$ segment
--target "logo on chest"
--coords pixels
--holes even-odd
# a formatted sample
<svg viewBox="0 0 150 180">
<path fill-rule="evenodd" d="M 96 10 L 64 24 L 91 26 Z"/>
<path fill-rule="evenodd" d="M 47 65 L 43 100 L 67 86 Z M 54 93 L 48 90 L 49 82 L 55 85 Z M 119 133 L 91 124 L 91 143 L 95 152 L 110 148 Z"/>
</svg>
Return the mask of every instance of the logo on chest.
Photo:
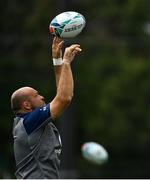
<svg viewBox="0 0 150 180">
<path fill-rule="evenodd" d="M 60 156 L 61 152 L 61 149 L 55 149 L 55 154 L 56 152 L 57 156 Z"/>
</svg>

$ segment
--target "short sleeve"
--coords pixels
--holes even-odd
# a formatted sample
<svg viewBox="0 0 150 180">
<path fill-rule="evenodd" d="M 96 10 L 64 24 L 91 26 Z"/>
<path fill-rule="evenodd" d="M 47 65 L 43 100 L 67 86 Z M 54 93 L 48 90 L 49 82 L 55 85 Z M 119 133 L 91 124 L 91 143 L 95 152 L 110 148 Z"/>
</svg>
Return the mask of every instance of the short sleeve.
<svg viewBox="0 0 150 180">
<path fill-rule="evenodd" d="M 23 118 L 24 118 L 24 119 L 23 123 L 25 128 L 28 135 L 32 133 L 32 132 L 38 128 L 51 116 L 50 113 L 50 108 L 48 103 L 47 105 L 43 106 L 44 107 L 37 108 L 31 112 L 26 114 Z"/>
</svg>

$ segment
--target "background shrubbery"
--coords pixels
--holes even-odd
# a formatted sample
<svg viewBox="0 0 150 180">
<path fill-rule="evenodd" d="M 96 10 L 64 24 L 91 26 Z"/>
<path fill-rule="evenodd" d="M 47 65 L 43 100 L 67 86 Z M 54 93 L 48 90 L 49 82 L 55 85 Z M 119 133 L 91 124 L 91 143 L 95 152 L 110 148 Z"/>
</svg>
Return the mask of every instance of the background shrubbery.
<svg viewBox="0 0 150 180">
<path fill-rule="evenodd" d="M 55 94 L 55 81 L 51 58 L 51 50 L 52 36 L 49 35 L 48 30 L 49 23 L 54 16 L 61 12 L 68 10 L 72 10 L 80 12 L 86 17 L 87 23 L 86 27 L 82 34 L 75 39 L 65 41 L 66 46 L 75 42 L 80 43 L 83 50 L 73 63 L 73 70 L 75 82 L 75 94 L 73 102 L 69 109 L 64 116 L 58 125 L 62 134 L 64 145 L 64 149 L 70 149 L 70 154 L 66 154 L 67 150 L 63 151 L 62 165 L 62 169 L 75 169 L 78 173 L 78 177 L 83 178 L 150 178 L 150 171 L 149 173 L 150 162 L 149 154 L 150 148 L 150 45 L 150 29 L 148 28 L 150 24 L 150 0 L 109 0 L 101 1 L 95 0 L 67 1 L 60 1 L 38 0 L 36 1 L 1 1 L 0 5 L 1 15 L 1 59 L 0 63 L 1 69 L 0 73 L 1 95 L 1 110 L 0 133 L 1 138 L 0 159 L 0 174 L 1 178 L 8 177 L 13 177 L 15 166 L 13 154 L 11 130 L 13 121 L 13 116 L 10 109 L 10 95 L 16 89 L 22 86 L 31 86 L 38 90 L 46 97 L 47 101 L 51 100 Z M 86 141 L 96 141 L 103 145 L 108 150 L 110 157 L 109 162 L 102 166 L 98 167 L 89 163 L 82 159 L 80 152 L 80 145 Z M 64 128 L 70 122 L 71 132 Z M 72 142 L 74 149 L 66 142 Z M 67 158 L 73 160 L 74 163 L 67 161 Z M 71 116 L 70 120 L 66 118 Z"/>
</svg>

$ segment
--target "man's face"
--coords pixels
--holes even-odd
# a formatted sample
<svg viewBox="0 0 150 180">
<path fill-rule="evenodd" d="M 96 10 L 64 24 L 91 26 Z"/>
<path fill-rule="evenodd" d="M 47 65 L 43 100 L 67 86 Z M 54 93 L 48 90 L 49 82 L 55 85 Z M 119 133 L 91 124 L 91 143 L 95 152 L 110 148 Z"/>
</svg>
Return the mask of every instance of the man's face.
<svg viewBox="0 0 150 180">
<path fill-rule="evenodd" d="M 43 107 L 41 106 L 45 105 L 44 97 L 39 94 L 35 89 L 31 89 L 29 93 L 29 100 L 28 100 L 30 103 L 32 109 L 34 109 L 38 107 Z"/>
</svg>

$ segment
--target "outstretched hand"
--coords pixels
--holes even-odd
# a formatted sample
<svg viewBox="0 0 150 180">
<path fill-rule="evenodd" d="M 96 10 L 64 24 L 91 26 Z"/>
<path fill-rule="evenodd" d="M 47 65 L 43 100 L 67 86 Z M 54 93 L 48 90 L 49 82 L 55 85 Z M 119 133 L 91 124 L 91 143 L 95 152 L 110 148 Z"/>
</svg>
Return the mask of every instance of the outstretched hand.
<svg viewBox="0 0 150 180">
<path fill-rule="evenodd" d="M 62 48 L 64 41 L 57 37 L 54 37 L 52 47 L 52 57 L 58 59 L 56 58 L 61 58 L 62 56 Z"/>
<path fill-rule="evenodd" d="M 71 45 L 71 46 L 66 48 L 64 54 L 63 61 L 69 63 L 71 63 L 75 56 L 77 54 L 83 50 L 81 49 L 79 44 L 75 44 Z"/>
</svg>

